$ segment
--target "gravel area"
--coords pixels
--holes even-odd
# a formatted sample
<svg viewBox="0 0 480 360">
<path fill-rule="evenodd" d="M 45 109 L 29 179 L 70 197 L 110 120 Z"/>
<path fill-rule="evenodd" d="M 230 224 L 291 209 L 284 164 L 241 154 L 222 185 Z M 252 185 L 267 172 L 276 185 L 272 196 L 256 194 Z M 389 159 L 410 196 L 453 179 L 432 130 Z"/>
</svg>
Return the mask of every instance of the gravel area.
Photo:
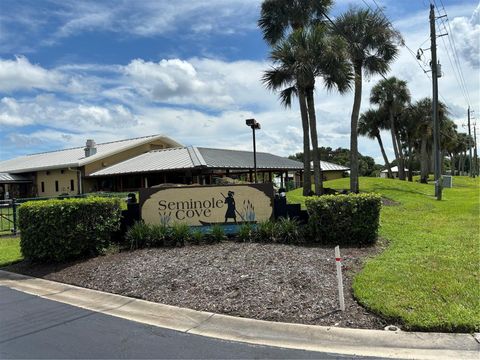
<svg viewBox="0 0 480 360">
<path fill-rule="evenodd" d="M 228 241 L 219 244 L 167 249 L 163 248 L 121 252 L 80 261 L 56 265 L 32 264 L 26 261 L 9 266 L 7 270 L 90 288 L 167 304 L 237 316 L 274 321 L 359 328 L 383 329 L 387 324 L 383 319 L 367 311 L 353 299 L 351 288 L 352 277 L 360 268 L 365 258 L 378 252 L 380 247 L 360 248 L 342 248 L 346 309 L 345 313 L 338 310 L 336 271 L 333 248 L 296 246 L 272 244 L 238 243 Z"/>
</svg>

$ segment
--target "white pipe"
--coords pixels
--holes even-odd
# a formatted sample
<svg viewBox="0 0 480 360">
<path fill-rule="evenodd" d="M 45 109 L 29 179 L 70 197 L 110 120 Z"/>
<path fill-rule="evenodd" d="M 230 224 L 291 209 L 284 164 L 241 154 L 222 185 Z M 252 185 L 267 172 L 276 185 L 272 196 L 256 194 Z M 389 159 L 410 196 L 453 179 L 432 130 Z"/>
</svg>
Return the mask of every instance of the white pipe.
<svg viewBox="0 0 480 360">
<path fill-rule="evenodd" d="M 340 308 L 341 311 L 345 311 L 345 307 L 344 296 L 343 288 L 342 269 L 341 260 L 339 246 L 335 246 L 335 256 L 337 275 L 338 285 L 338 289 Z"/>
<path fill-rule="evenodd" d="M 81 170 L 77 169 L 73 169 L 69 167 L 68 170 L 70 171 L 77 172 L 78 191 L 79 195 L 83 194 L 82 183 L 82 181 Z"/>
</svg>

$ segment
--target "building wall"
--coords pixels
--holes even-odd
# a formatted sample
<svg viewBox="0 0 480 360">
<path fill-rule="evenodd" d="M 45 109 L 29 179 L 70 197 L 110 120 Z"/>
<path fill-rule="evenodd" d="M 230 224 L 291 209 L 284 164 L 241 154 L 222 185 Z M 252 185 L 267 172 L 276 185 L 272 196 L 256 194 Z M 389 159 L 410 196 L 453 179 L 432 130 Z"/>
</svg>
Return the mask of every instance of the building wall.
<svg viewBox="0 0 480 360">
<path fill-rule="evenodd" d="M 40 171 L 36 173 L 36 183 L 38 195 L 40 197 L 47 197 L 58 196 L 64 194 L 74 195 L 78 194 L 78 175 L 76 171 L 72 171 L 67 168 L 63 169 L 59 169 L 44 171 Z M 55 182 L 58 181 L 58 192 L 56 189 Z M 73 180 L 73 190 L 71 187 L 71 180 Z M 44 191 L 42 191 L 42 181 L 44 184 Z"/>
</svg>

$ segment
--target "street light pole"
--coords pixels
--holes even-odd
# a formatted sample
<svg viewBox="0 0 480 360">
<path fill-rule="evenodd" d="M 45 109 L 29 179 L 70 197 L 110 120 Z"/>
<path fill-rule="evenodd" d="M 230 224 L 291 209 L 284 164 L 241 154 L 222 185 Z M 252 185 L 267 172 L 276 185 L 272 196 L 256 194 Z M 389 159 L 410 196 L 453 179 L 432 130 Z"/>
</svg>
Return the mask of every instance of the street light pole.
<svg viewBox="0 0 480 360">
<path fill-rule="evenodd" d="M 255 130 L 257 129 L 261 129 L 260 123 L 259 123 L 254 119 L 247 119 L 246 121 L 246 125 L 250 127 L 251 127 L 253 135 L 253 143 L 254 163 L 254 183 L 257 183 L 257 168 L 256 149 L 256 143 Z"/>
</svg>

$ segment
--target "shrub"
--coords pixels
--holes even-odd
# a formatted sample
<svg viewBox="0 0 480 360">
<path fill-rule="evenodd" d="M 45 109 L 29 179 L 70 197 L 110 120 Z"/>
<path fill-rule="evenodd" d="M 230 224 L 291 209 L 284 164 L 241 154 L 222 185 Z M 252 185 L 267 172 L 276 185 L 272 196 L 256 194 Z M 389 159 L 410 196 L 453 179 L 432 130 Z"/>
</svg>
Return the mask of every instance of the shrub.
<svg viewBox="0 0 480 360">
<path fill-rule="evenodd" d="M 260 242 L 268 243 L 273 242 L 278 242 L 281 237 L 280 231 L 279 227 L 275 221 L 271 220 L 267 220 L 261 222 L 257 224 L 257 227 L 255 233 L 255 241 Z"/>
<path fill-rule="evenodd" d="M 135 224 L 129 228 L 125 235 L 125 239 L 130 245 L 131 250 L 137 249 L 145 247 L 152 242 L 151 237 L 152 233 L 151 228 L 142 221 L 133 223 Z"/>
<path fill-rule="evenodd" d="M 206 234 L 204 238 L 204 239 L 208 245 L 209 244 L 217 243 L 225 239 L 226 239 L 225 231 L 224 231 L 223 227 L 217 224 L 215 226 L 214 224 Z"/>
<path fill-rule="evenodd" d="M 171 236 L 171 229 L 168 227 L 164 225 L 151 225 L 149 226 L 150 230 L 150 235 L 148 238 L 147 247 L 162 247 L 170 236 Z"/>
<path fill-rule="evenodd" d="M 172 247 L 175 246 L 183 246 L 189 242 L 191 234 L 190 228 L 187 224 L 181 223 L 174 223 L 170 228 L 170 232 L 165 240 L 164 245 Z"/>
<path fill-rule="evenodd" d="M 255 228 L 252 224 L 248 223 L 244 223 L 240 225 L 239 230 L 237 234 L 236 239 L 241 242 L 250 242 L 254 241 L 255 237 Z"/>
<path fill-rule="evenodd" d="M 189 243 L 193 245 L 197 245 L 201 244 L 204 238 L 204 234 L 201 230 L 195 229 L 195 230 L 191 232 L 191 235 L 188 242 Z"/>
<path fill-rule="evenodd" d="M 19 220 L 19 228 L 21 232 L 21 250 L 24 257 L 32 260 L 49 261 L 60 261 L 85 255 L 95 255 L 106 249 L 110 242 L 112 233 L 119 230 L 121 214 L 119 200 L 94 197 L 86 198 L 57 199 L 27 202 L 21 205 L 18 210 Z"/>
<path fill-rule="evenodd" d="M 309 214 L 309 230 L 312 241 L 323 244 L 356 245 L 366 245 L 375 243 L 378 231 L 381 205 L 381 197 L 376 194 L 348 194 L 346 195 L 328 195 L 306 199 L 305 203 Z"/>
<path fill-rule="evenodd" d="M 276 223 L 277 228 L 276 232 L 278 235 L 280 242 L 287 244 L 297 244 L 301 242 L 302 234 L 301 235 L 300 225 L 297 219 L 284 218 L 280 218 Z"/>
</svg>

